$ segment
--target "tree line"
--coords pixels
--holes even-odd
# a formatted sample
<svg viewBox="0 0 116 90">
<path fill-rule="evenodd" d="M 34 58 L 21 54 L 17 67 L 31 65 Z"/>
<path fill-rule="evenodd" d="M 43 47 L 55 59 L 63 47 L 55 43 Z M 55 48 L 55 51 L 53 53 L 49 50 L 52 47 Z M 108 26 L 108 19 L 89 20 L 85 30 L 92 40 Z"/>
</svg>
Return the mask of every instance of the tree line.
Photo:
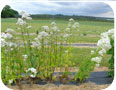
<svg viewBox="0 0 116 90">
<path fill-rule="evenodd" d="M 1 13 L 1 17 L 4 18 L 17 18 L 19 15 L 18 11 L 14 10 L 8 5 L 6 5 L 3 9 Z"/>
<path fill-rule="evenodd" d="M 90 16 L 86 16 L 72 15 L 66 15 L 58 14 L 54 15 L 48 14 L 33 14 L 30 16 L 34 19 L 44 19 L 55 20 L 53 19 L 57 20 L 61 20 L 59 19 L 63 20 L 67 20 L 71 18 L 72 18 L 76 20 L 88 20 L 101 21 L 106 21 L 106 18 L 94 17 Z M 4 18 L 16 18 L 21 17 L 18 12 L 19 11 L 17 11 L 13 9 L 8 5 L 6 5 L 3 9 L 1 13 L 1 17 Z M 114 19 L 110 20 L 112 23 L 113 20 Z M 110 17 L 109 19 L 111 19 Z"/>
</svg>

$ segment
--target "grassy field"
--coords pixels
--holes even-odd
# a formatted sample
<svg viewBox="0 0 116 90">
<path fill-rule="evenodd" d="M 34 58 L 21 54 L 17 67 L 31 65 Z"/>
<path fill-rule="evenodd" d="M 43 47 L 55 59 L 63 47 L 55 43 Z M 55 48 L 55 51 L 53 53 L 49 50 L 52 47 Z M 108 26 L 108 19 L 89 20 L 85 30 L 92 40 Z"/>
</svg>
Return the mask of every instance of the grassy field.
<svg viewBox="0 0 116 90">
<path fill-rule="evenodd" d="M 114 23 L 113 22 L 109 22 L 95 21 L 78 21 L 80 24 L 80 31 L 78 31 L 78 33 L 74 35 L 75 40 L 74 40 L 71 42 L 78 43 L 95 43 L 99 40 L 99 36 L 95 36 L 98 35 L 99 35 L 103 32 L 107 31 L 108 29 L 112 29 L 114 27 Z M 39 32 L 40 31 L 42 26 L 50 26 L 50 23 L 53 21 L 55 21 L 59 27 L 61 31 L 62 30 L 65 30 L 66 26 L 67 28 L 68 20 L 41 20 L 37 19 L 39 20 L 34 20 L 28 21 L 31 26 L 32 24 L 32 27 L 29 32 L 32 33 L 36 33 L 37 30 Z M 2 32 L 4 32 L 7 28 L 11 28 L 18 31 L 17 28 L 17 27 L 16 23 L 17 19 L 3 19 L 1 20 L 2 24 Z M 35 37 L 35 35 L 31 36 L 34 37 Z"/>
<path fill-rule="evenodd" d="M 86 58 L 90 58 L 89 57 L 91 54 L 91 50 L 95 50 L 95 48 L 74 48 L 72 52 L 73 52 L 73 56 L 72 60 L 74 61 L 75 65 L 79 66 L 82 61 Z M 110 57 L 111 56 L 105 55 L 102 60 L 101 65 L 102 66 L 108 66 L 108 61 Z"/>
<path fill-rule="evenodd" d="M 78 21 L 80 24 L 80 31 L 78 31 L 78 33 L 74 35 L 75 40 L 71 41 L 74 43 L 98 43 L 96 42 L 100 39 L 99 35 L 103 32 L 107 31 L 108 29 L 112 29 L 114 27 L 114 23 L 112 22 L 104 22 L 100 21 L 102 22 L 98 21 L 100 22 L 96 21 Z M 73 51 L 73 57 L 72 59 L 76 65 L 79 65 L 81 62 L 85 57 L 89 57 L 90 55 L 90 51 L 94 49 L 92 48 L 74 48 Z M 50 26 L 50 24 L 53 20 L 38 20 L 40 19 L 36 20 L 33 20 L 29 21 L 29 24 L 33 26 L 32 27 L 29 32 L 32 33 L 36 33 L 37 30 L 38 32 L 42 29 L 40 28 L 45 25 Z M 18 31 L 17 28 L 17 27 L 16 23 L 17 19 L 3 19 L 1 20 L 2 24 L 1 22 L 2 26 L 2 32 L 4 32 L 7 28 L 11 28 Z M 65 30 L 66 26 L 67 28 L 68 20 L 66 21 L 67 20 L 55 20 L 53 21 L 55 21 L 61 30 Z M 105 56 L 102 61 L 101 65 L 104 66 L 108 66 L 108 62 L 109 56 Z M 34 38 L 38 35 L 34 34 L 36 35 L 32 35 L 31 38 Z M 19 39 L 21 36 L 22 35 L 18 35 Z"/>
</svg>

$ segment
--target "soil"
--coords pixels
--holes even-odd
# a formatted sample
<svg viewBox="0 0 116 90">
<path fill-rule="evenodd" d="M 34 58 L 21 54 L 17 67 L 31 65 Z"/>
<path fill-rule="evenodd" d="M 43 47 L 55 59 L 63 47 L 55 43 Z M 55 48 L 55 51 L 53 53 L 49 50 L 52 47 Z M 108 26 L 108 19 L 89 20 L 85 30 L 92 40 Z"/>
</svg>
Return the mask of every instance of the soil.
<svg viewBox="0 0 116 90">
<path fill-rule="evenodd" d="M 74 85 L 61 85 L 57 86 L 53 84 L 40 85 L 34 84 L 30 87 L 30 85 L 28 84 L 22 85 L 23 89 L 24 90 L 99 90 L 107 88 L 109 85 L 110 84 L 102 85 L 96 85 L 95 83 L 87 82 L 89 83 L 84 83 L 78 86 Z M 8 86 L 8 88 L 12 88 L 14 90 L 19 90 L 17 86 Z"/>
</svg>

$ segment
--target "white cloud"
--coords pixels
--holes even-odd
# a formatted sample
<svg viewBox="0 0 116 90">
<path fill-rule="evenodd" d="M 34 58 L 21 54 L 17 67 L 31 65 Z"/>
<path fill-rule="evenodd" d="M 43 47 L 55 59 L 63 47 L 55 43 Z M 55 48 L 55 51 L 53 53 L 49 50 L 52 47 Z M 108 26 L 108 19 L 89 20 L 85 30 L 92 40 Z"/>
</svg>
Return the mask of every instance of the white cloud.
<svg viewBox="0 0 116 90">
<path fill-rule="evenodd" d="M 107 18 L 113 18 L 114 17 L 114 13 L 112 12 L 105 12 L 107 13 L 103 13 L 96 16 L 101 17 L 107 17 L 105 18 L 109 17 Z"/>
<path fill-rule="evenodd" d="M 113 13 L 112 9 L 106 4 L 102 2 L 9 2 L 8 4 L 14 9 L 18 10 L 19 12 L 23 10 L 31 14 L 58 14 L 73 15 L 73 14 L 76 15 L 93 16 L 106 17 L 106 16 L 109 17 L 113 17 Z M 41 1 L 39 0 L 33 0 L 36 1 Z M 108 13 L 111 12 L 112 14 Z"/>
</svg>

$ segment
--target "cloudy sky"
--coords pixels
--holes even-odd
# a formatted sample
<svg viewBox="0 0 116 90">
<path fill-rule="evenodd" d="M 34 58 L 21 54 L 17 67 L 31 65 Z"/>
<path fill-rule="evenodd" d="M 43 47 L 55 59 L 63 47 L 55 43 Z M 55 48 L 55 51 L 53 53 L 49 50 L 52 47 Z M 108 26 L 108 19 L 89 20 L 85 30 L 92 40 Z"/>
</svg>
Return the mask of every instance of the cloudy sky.
<svg viewBox="0 0 116 90">
<path fill-rule="evenodd" d="M 78 15 L 89 16 L 104 17 L 108 17 L 112 18 L 113 16 L 113 12 L 109 5 L 106 4 L 102 2 L 17 2 L 19 3 L 15 2 L 10 2 L 8 3 L 11 7 L 12 8 L 20 12 L 21 11 L 23 11 L 21 10 L 28 12 L 26 13 L 35 14 L 54 14 L 52 15 L 57 14 L 72 15 Z"/>
</svg>

